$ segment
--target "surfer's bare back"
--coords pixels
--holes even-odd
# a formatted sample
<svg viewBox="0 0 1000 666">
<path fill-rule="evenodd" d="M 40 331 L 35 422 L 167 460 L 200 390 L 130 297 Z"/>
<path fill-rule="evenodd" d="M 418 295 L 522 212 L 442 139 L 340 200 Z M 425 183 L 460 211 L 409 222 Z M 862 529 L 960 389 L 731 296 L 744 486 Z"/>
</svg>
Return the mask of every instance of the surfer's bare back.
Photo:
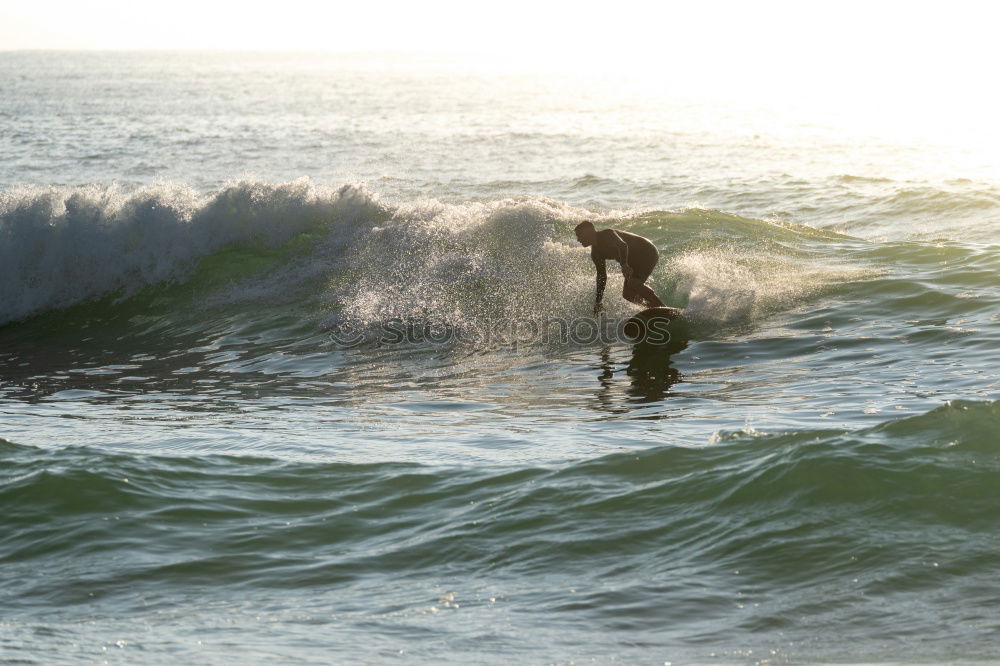
<svg viewBox="0 0 1000 666">
<path fill-rule="evenodd" d="M 641 236 L 623 231 L 611 229 L 597 230 L 592 222 L 584 221 L 574 228 L 578 240 L 585 247 L 591 247 L 591 256 L 597 271 L 596 296 L 594 308 L 594 315 L 601 311 L 603 296 L 607 280 L 606 259 L 617 260 L 621 265 L 624 277 L 624 283 L 622 295 L 628 301 L 646 307 L 665 307 L 659 297 L 645 284 L 658 260 L 658 250 L 650 240 Z"/>
</svg>

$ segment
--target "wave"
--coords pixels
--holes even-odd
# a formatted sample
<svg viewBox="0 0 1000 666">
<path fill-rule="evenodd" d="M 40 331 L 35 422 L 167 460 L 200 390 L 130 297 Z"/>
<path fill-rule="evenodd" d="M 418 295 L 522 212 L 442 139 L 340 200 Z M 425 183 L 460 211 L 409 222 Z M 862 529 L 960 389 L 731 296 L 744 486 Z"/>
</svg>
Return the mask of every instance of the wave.
<svg viewBox="0 0 1000 666">
<path fill-rule="evenodd" d="M 954 401 L 920 415 L 861 429 L 763 433 L 752 431 L 721 433 L 701 447 L 664 446 L 547 467 L 457 468 L 388 462 L 352 464 L 315 460 L 220 455 L 189 458 L 142 455 L 83 447 L 43 449 L 0 441 L 0 501 L 19 510 L 0 517 L 4 562 L 7 566 L 59 553 L 68 556 L 150 547 L 129 566 L 104 575 L 120 583 L 154 585 L 158 579 L 271 584 L 274 565 L 287 569 L 280 584 L 307 586 L 381 571 L 471 567 L 542 572 L 561 562 L 610 570 L 638 555 L 645 561 L 703 563 L 744 570 L 752 580 L 806 589 L 819 575 L 864 576 L 876 589 L 896 574 L 896 562 L 913 562 L 913 548 L 927 555 L 949 544 L 929 542 L 928 524 L 935 524 L 944 541 L 964 534 L 967 557 L 992 553 L 990 531 L 996 511 L 994 483 L 1000 464 L 1000 402 Z M 951 561 L 951 575 L 978 576 L 972 562 Z M 330 534 L 337 529 L 338 555 L 328 555 Z M 222 566 L 227 557 L 245 563 L 239 567 Z M 45 580 L 28 581 L 20 587 L 46 586 Z M 882 537 L 879 527 L 891 527 L 892 539 Z M 896 583 L 896 593 L 907 590 L 908 580 Z M 290 542 L 305 559 L 286 551 Z M 320 564 L 310 554 L 324 553 Z"/>
<path fill-rule="evenodd" d="M 128 192 L 116 185 L 61 189 L 19 188 L 0 194 L 0 324 L 114 293 L 126 298 L 149 286 L 189 278 L 198 260 L 226 247 L 243 244 L 278 247 L 299 233 L 332 220 L 376 219 L 384 209 L 371 194 L 352 186 L 326 190 L 304 180 L 278 185 L 253 182 L 238 182 L 207 198 L 182 185 L 165 184 Z"/>
<path fill-rule="evenodd" d="M 959 188 L 945 189 L 941 186 L 905 187 L 897 189 L 895 195 L 886 201 L 885 206 L 911 216 L 952 216 L 966 214 L 974 214 L 1000 208 L 1000 193 L 994 188 L 964 184 Z"/>
<path fill-rule="evenodd" d="M 215 194 L 199 195 L 189 188 L 168 183 L 129 192 L 117 186 L 68 189 L 15 189 L 0 198 L 0 324 L 102 298 L 122 302 L 155 285 L 196 284 L 206 294 L 188 309 L 295 301 L 307 304 L 319 324 L 336 325 L 347 320 L 367 327 L 391 319 L 422 319 L 456 327 L 517 319 L 568 318 L 588 314 L 593 300 L 594 272 L 586 251 L 573 238 L 572 227 L 584 218 L 649 236 L 661 249 L 661 260 L 650 282 L 668 304 L 688 308 L 689 316 L 710 331 L 714 326 L 748 323 L 798 305 L 877 273 L 866 260 L 844 263 L 844 251 L 865 245 L 852 237 L 776 220 L 757 220 L 710 210 L 654 211 L 593 211 L 543 197 L 515 197 L 482 202 L 448 203 L 430 200 L 390 204 L 358 185 L 324 188 L 303 179 L 281 185 L 246 181 L 230 184 Z M 615 295 L 618 281 L 612 273 L 606 303 L 610 315 L 622 318 L 636 309 Z"/>
</svg>

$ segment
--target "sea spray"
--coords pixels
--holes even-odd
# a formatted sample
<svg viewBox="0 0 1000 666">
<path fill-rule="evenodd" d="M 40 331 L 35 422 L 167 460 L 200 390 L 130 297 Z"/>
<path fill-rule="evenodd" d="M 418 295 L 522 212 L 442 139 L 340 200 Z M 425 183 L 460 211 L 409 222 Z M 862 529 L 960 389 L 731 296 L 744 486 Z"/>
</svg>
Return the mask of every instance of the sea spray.
<svg viewBox="0 0 1000 666">
<path fill-rule="evenodd" d="M 686 317 L 709 327 L 751 323 L 796 306 L 842 284 L 872 277 L 878 273 L 877 267 L 839 265 L 830 260 L 806 259 L 786 254 L 781 256 L 773 251 L 723 245 L 712 249 L 686 251 L 669 259 L 666 271 L 675 286 L 670 296 L 684 301 Z"/>
</svg>

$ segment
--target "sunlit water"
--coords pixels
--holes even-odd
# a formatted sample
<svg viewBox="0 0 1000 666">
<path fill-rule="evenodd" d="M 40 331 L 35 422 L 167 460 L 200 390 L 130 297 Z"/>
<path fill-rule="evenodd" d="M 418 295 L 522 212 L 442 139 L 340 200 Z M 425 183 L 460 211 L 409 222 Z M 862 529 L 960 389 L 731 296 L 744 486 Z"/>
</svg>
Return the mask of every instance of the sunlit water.
<svg viewBox="0 0 1000 666">
<path fill-rule="evenodd" d="M 832 110 L 757 101 L 697 102 L 610 78 L 516 74 L 436 60 L 346 56 L 0 53 L 0 452 L 0 659 L 21 663 L 501 662 L 746 663 L 972 661 L 1000 659 L 997 574 L 1000 299 L 1000 181 L 984 147 L 851 122 Z M 584 218 L 648 236 L 662 253 L 650 283 L 669 305 L 686 308 L 691 328 L 685 349 L 671 352 L 586 335 L 590 323 L 612 330 L 636 309 L 618 296 L 620 278 L 612 271 L 604 320 L 592 320 L 593 266 L 571 231 Z M 563 324 L 573 335 L 540 335 Z"/>
</svg>

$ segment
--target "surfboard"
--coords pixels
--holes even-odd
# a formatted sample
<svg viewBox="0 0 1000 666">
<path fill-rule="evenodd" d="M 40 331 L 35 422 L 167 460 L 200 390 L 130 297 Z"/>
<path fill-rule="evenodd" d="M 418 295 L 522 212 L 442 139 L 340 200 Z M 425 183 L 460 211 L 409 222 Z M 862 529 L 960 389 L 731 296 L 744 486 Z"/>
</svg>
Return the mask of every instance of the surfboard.
<svg viewBox="0 0 1000 666">
<path fill-rule="evenodd" d="M 652 307 L 644 310 L 634 315 L 625 322 L 623 332 L 632 341 L 638 343 L 681 348 L 686 344 L 688 337 L 687 323 L 681 309 L 668 307 Z"/>
</svg>

